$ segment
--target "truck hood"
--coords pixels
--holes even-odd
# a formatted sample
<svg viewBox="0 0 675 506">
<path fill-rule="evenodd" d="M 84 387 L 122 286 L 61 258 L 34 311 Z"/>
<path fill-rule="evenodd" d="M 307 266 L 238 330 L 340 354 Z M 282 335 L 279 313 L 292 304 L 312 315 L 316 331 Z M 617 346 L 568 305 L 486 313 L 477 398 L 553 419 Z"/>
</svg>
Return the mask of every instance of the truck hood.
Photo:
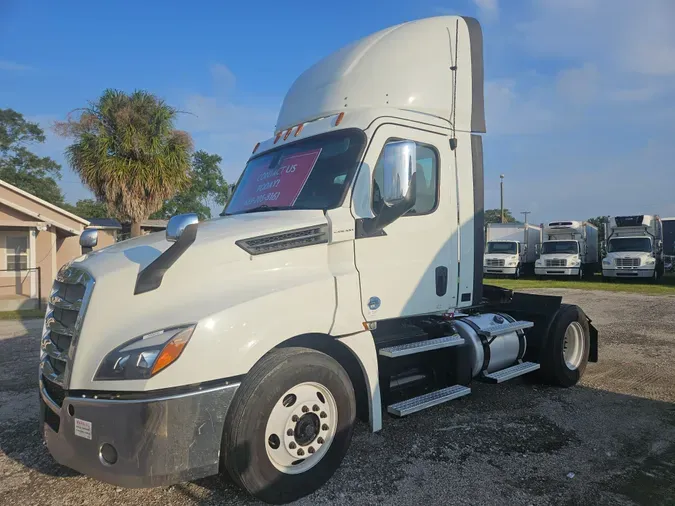
<svg viewBox="0 0 675 506">
<path fill-rule="evenodd" d="M 223 217 L 199 223 L 195 241 L 177 261 L 183 263 L 195 263 L 195 266 L 214 268 L 226 263 L 248 259 L 250 255 L 234 243 L 238 240 L 328 223 L 321 210 L 286 210 L 244 214 Z M 158 257 L 174 243 L 167 241 L 163 231 L 121 242 L 111 246 L 88 254 L 74 261 L 72 265 L 87 271 L 98 281 L 108 276 L 119 276 L 122 271 L 134 271 L 134 276 Z"/>
</svg>

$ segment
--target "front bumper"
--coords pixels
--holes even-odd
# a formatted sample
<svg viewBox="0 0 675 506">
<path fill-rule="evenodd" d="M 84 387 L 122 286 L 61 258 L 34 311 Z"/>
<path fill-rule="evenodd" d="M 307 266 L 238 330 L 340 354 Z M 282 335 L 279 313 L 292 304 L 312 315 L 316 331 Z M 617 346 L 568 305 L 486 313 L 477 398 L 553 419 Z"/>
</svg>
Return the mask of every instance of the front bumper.
<svg viewBox="0 0 675 506">
<path fill-rule="evenodd" d="M 542 276 L 578 276 L 580 267 L 539 267 L 535 266 L 535 275 Z"/>
<path fill-rule="evenodd" d="M 239 384 L 235 383 L 172 395 L 151 398 L 114 400 L 65 396 L 60 407 L 49 395 L 41 378 L 40 385 L 40 427 L 48 448 L 56 462 L 104 482 L 123 487 L 135 488 L 159 486 L 206 477 L 218 473 L 222 434 L 227 411 Z M 101 450 L 105 444 L 113 446 L 117 459 L 111 464 L 104 459 L 110 456 L 110 447 Z M 76 419 L 78 427 L 76 436 Z"/>
<path fill-rule="evenodd" d="M 614 278 L 652 278 L 654 275 L 654 268 L 641 269 L 635 268 L 636 269 L 624 268 L 620 269 L 610 268 L 604 268 L 603 266 L 602 273 L 603 277 Z"/>
<path fill-rule="evenodd" d="M 484 266 L 483 273 L 487 275 L 515 275 L 516 271 L 516 267 L 492 267 Z"/>
</svg>

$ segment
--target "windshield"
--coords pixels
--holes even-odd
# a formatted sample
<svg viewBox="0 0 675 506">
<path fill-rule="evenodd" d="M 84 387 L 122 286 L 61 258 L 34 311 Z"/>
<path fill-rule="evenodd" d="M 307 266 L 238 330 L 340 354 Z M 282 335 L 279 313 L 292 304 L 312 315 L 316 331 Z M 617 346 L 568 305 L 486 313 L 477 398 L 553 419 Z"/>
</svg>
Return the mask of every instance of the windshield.
<svg viewBox="0 0 675 506">
<path fill-rule="evenodd" d="M 544 242 L 542 245 L 542 254 L 579 254 L 578 243 L 575 241 L 557 241 L 555 242 Z"/>
<path fill-rule="evenodd" d="M 648 238 L 616 238 L 614 239 L 610 239 L 609 243 L 608 252 L 651 252 L 651 240 Z"/>
<path fill-rule="evenodd" d="M 487 247 L 487 254 L 517 254 L 517 243 L 513 242 L 488 242 Z"/>
<path fill-rule="evenodd" d="M 326 210 L 340 206 L 353 175 L 365 144 L 365 136 L 360 130 L 344 130 L 321 135 L 288 145 L 253 159 L 249 161 L 223 214 L 230 215 L 252 212 L 283 209 L 317 209 Z"/>
</svg>

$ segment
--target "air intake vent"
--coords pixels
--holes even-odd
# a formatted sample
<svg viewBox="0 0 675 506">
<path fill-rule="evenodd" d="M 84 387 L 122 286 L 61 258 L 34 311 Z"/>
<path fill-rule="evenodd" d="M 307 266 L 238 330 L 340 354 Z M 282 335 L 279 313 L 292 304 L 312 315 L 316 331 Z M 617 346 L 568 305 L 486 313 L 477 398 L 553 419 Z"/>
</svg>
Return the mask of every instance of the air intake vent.
<svg viewBox="0 0 675 506">
<path fill-rule="evenodd" d="M 285 232 L 278 233 L 241 240 L 236 242 L 237 245 L 252 255 L 256 255 L 295 248 L 312 245 L 328 243 L 328 225 L 318 225 Z"/>
</svg>

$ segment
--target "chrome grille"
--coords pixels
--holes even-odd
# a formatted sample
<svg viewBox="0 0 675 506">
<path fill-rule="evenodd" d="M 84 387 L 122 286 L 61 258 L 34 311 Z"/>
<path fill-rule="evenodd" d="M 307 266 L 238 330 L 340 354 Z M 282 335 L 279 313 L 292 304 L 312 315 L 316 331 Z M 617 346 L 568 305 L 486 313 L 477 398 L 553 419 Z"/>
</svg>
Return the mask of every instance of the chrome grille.
<svg viewBox="0 0 675 506">
<path fill-rule="evenodd" d="M 79 333 L 87 304 L 93 289 L 94 281 L 92 277 L 84 271 L 70 267 L 65 267 L 58 273 L 50 294 L 41 343 L 41 355 L 40 370 L 45 383 L 45 389 L 59 406 L 63 398 L 64 392 L 68 385 L 70 372 Z"/>
<path fill-rule="evenodd" d="M 486 259 L 486 266 L 491 267 L 504 267 L 505 263 L 505 259 Z"/>
<path fill-rule="evenodd" d="M 639 258 L 617 258 L 615 259 L 616 263 L 616 266 L 619 267 L 630 268 L 635 267 L 639 267 L 641 264 L 641 259 Z"/>
<path fill-rule="evenodd" d="M 566 267 L 567 263 L 567 259 L 546 259 L 546 267 Z"/>
</svg>

